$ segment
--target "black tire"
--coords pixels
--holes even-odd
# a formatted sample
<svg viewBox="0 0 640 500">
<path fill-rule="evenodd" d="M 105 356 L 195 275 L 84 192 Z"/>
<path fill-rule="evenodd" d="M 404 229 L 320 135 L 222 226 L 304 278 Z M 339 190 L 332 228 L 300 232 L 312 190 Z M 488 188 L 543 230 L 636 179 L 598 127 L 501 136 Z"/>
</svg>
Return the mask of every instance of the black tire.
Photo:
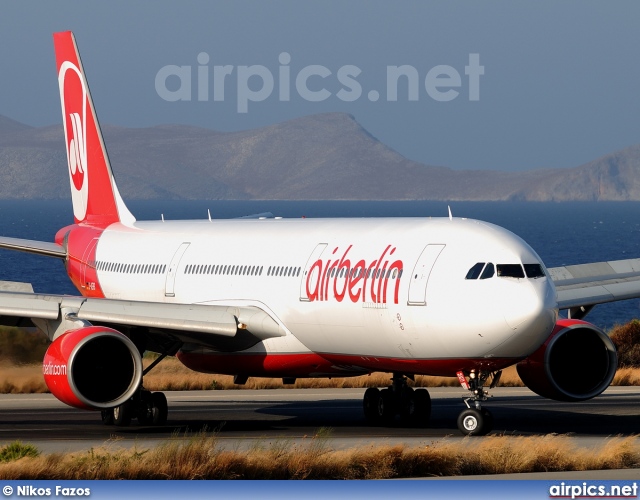
<svg viewBox="0 0 640 500">
<path fill-rule="evenodd" d="M 155 392 L 151 394 L 152 402 L 152 421 L 153 425 L 163 425 L 167 422 L 168 414 L 168 405 L 166 397 L 163 392 Z"/>
<path fill-rule="evenodd" d="M 113 415 L 113 421 L 114 425 L 124 427 L 130 425 L 132 417 L 132 404 L 130 400 L 112 409 Z"/>
<path fill-rule="evenodd" d="M 139 425 L 148 426 L 153 424 L 153 408 L 152 393 L 149 391 L 142 388 L 138 394 L 135 406 L 135 417 L 137 420 Z"/>
<path fill-rule="evenodd" d="M 364 394 L 363 401 L 363 405 L 364 415 L 366 420 L 368 424 L 374 425 L 379 424 L 380 420 L 378 413 L 378 401 L 380 397 L 380 391 L 376 388 L 368 388 Z"/>
<path fill-rule="evenodd" d="M 467 408 L 461 412 L 457 420 L 458 429 L 465 435 L 472 436 L 481 436 L 485 434 L 484 429 L 486 420 L 484 414 L 480 411 L 474 408 Z"/>
<path fill-rule="evenodd" d="M 113 425 L 114 423 L 113 413 L 113 409 L 107 409 L 105 410 L 101 410 L 101 419 L 103 424 L 106 425 Z"/>
<path fill-rule="evenodd" d="M 390 425 L 393 423 L 397 410 L 397 406 L 392 389 L 386 388 L 380 391 L 380 397 L 378 401 L 378 416 L 382 424 L 386 425 Z"/>
<path fill-rule="evenodd" d="M 484 417 L 483 435 L 487 435 L 489 433 L 493 430 L 494 422 L 494 420 L 493 415 L 490 410 L 483 408 L 480 410 Z"/>
<path fill-rule="evenodd" d="M 406 386 L 402 388 L 400 393 L 399 408 L 400 417 L 403 424 L 408 425 L 413 425 L 416 416 L 415 391 L 410 387 Z"/>
<path fill-rule="evenodd" d="M 153 424 L 153 409 L 150 402 L 140 402 L 137 418 L 139 424 L 144 426 L 148 426 Z"/>
<path fill-rule="evenodd" d="M 430 395 L 427 389 L 422 388 L 414 390 L 415 411 L 413 419 L 413 424 L 418 427 L 426 428 L 429 424 L 431 415 L 431 400 Z"/>
</svg>

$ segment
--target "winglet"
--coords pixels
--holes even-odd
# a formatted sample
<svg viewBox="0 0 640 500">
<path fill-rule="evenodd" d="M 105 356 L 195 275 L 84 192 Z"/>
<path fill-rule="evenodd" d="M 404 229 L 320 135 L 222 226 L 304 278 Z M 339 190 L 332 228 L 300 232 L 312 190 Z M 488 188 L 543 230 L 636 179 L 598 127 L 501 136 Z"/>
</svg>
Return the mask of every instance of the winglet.
<svg viewBox="0 0 640 500">
<path fill-rule="evenodd" d="M 69 31 L 53 34 L 64 129 L 75 223 L 85 223 L 100 227 L 105 227 L 115 222 L 132 224 L 135 220 L 120 196 L 111 168 L 73 34 Z"/>
</svg>

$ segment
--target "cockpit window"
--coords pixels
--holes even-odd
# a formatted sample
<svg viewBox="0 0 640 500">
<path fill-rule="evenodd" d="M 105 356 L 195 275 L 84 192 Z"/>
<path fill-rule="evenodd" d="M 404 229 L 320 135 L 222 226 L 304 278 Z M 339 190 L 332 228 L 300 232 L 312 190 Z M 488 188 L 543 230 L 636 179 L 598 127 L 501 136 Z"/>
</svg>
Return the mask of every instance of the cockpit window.
<svg viewBox="0 0 640 500">
<path fill-rule="evenodd" d="M 468 272 L 465 279 L 470 280 L 474 280 L 480 278 L 481 280 L 488 279 L 493 277 L 495 273 L 495 267 L 493 263 L 485 263 L 481 262 L 475 264 Z"/>
<path fill-rule="evenodd" d="M 493 264 L 491 263 L 487 263 L 480 277 L 481 280 L 488 279 L 493 277 L 495 273 L 495 269 Z"/>
<path fill-rule="evenodd" d="M 524 270 L 520 264 L 497 264 L 497 275 L 500 277 L 525 278 Z"/>
<path fill-rule="evenodd" d="M 540 264 L 523 264 L 526 274 L 528 278 L 540 278 L 546 276 Z"/>
<path fill-rule="evenodd" d="M 465 279 L 470 280 L 474 280 L 478 278 L 485 264 L 486 263 L 482 262 L 480 263 L 476 263 L 468 272 Z"/>
</svg>

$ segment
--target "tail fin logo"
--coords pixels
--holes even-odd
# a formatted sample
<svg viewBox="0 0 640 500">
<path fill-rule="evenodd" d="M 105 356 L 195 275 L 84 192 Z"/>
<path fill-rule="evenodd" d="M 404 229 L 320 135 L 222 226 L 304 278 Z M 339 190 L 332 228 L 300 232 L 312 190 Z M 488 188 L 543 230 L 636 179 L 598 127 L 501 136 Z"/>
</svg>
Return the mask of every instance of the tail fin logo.
<svg viewBox="0 0 640 500">
<path fill-rule="evenodd" d="M 86 116 L 88 99 L 86 84 L 80 70 L 71 61 L 66 61 L 60 66 L 59 81 L 60 95 L 63 111 L 68 163 L 73 204 L 75 218 L 79 221 L 83 221 L 87 213 L 88 191 L 87 146 Z"/>
<path fill-rule="evenodd" d="M 86 166 L 86 143 L 84 139 L 84 133 L 82 127 L 82 121 L 78 113 L 71 113 L 69 117 L 72 125 L 72 130 L 73 136 L 69 142 L 68 153 L 70 171 L 72 180 L 76 190 L 81 191 L 84 181 Z"/>
</svg>

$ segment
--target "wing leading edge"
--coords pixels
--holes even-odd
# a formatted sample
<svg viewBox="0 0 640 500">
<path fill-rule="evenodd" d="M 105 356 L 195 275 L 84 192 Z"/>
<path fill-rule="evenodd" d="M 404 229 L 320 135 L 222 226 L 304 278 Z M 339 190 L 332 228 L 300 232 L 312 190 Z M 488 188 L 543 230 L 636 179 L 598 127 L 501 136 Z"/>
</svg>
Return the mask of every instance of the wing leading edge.
<svg viewBox="0 0 640 500">
<path fill-rule="evenodd" d="M 630 259 L 551 268 L 548 270 L 557 290 L 558 309 L 568 310 L 571 318 L 582 318 L 596 305 L 609 302 L 638 298 L 640 297 L 640 259 Z"/>
<path fill-rule="evenodd" d="M 89 325 L 144 328 L 150 333 L 155 332 L 181 341 L 214 348 L 222 347 L 225 351 L 246 348 L 248 344 L 275 337 L 284 336 L 286 332 L 282 325 L 267 312 L 259 307 L 243 305 L 238 307 L 222 305 L 162 303 L 28 293 L 30 289 L 28 284 L 0 282 L 0 317 L 0 324 L 24 326 L 31 322 L 44 331 L 52 340 L 69 329 Z"/>
<path fill-rule="evenodd" d="M 67 257 L 67 252 L 63 247 L 55 243 L 8 237 L 0 237 L 0 248 L 3 248 L 31 253 L 64 259 Z"/>
</svg>

